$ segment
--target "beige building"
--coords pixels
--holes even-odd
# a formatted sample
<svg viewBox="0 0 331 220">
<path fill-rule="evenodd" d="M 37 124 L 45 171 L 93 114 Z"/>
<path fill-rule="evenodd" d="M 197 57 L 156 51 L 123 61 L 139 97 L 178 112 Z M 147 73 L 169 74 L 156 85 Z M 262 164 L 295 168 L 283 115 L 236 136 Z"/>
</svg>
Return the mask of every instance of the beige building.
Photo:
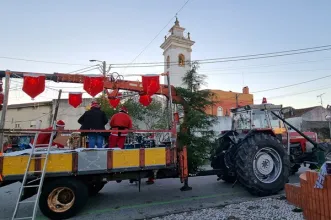
<svg viewBox="0 0 331 220">
<path fill-rule="evenodd" d="M 42 121 L 41 128 L 46 128 L 50 126 L 53 116 L 55 109 L 56 104 L 56 100 L 52 101 L 20 104 L 9 105 L 7 110 L 5 124 L 5 128 L 13 129 L 18 128 L 24 129 L 35 128 L 37 119 Z M 81 127 L 77 121 L 80 116 L 85 112 L 86 108 L 90 103 L 92 99 L 90 98 L 85 98 L 82 103 L 79 107 L 75 108 L 68 104 L 68 99 L 61 99 L 60 101 L 57 119 L 65 121 L 66 125 L 66 129 L 78 129 Z"/>
<path fill-rule="evenodd" d="M 5 128 L 14 129 L 23 128 L 21 129 L 35 128 L 37 119 L 42 121 L 41 127 L 45 128 L 49 126 L 50 124 L 51 119 L 52 115 L 52 102 L 40 102 L 36 103 L 31 103 L 8 105 L 5 121 Z"/>
</svg>

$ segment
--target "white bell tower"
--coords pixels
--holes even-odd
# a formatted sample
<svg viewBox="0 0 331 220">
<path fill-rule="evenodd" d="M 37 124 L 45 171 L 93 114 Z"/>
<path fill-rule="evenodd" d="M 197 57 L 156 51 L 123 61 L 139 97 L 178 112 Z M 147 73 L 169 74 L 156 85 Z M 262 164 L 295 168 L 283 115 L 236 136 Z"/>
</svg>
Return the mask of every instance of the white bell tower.
<svg viewBox="0 0 331 220">
<path fill-rule="evenodd" d="M 179 22 L 177 17 L 174 25 L 169 31 L 168 36 L 165 36 L 165 40 L 160 47 L 165 51 L 163 52 L 164 58 L 164 72 L 169 72 L 170 78 L 170 84 L 176 87 L 182 86 L 182 78 L 185 74 L 191 67 L 191 54 L 192 50 L 191 48 L 195 42 L 190 39 L 190 34 L 189 32 L 185 38 L 184 33 L 185 28 L 179 26 Z M 167 80 L 165 77 L 165 84 L 167 84 Z"/>
</svg>

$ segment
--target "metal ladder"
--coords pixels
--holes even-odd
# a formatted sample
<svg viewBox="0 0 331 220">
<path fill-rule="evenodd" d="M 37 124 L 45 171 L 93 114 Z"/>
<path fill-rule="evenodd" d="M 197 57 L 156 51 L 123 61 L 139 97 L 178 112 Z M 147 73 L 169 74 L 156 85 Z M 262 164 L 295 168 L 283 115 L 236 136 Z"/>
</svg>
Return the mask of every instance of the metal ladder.
<svg viewBox="0 0 331 220">
<path fill-rule="evenodd" d="M 27 165 L 21 186 L 19 192 L 18 198 L 16 203 L 14 212 L 12 218 L 12 220 L 18 220 L 29 219 L 33 220 L 36 218 L 37 210 L 37 206 L 41 192 L 45 176 L 48 159 L 48 158 L 52 144 L 53 138 L 56 132 L 54 131 L 45 132 L 37 131 L 35 135 L 33 143 L 29 157 Z M 40 157 L 36 157 L 35 147 L 38 146 L 45 146 L 45 144 L 36 145 L 38 137 L 40 133 L 51 133 L 50 141 L 49 141 L 46 154 Z M 34 206 L 32 216 L 24 217 L 17 217 L 18 212 L 20 204 L 25 204 L 28 203 L 34 203 Z M 21 201 L 22 196 L 25 188 L 37 188 L 37 192 L 36 197 L 34 200 Z M 34 159 L 45 159 L 42 169 L 39 171 L 29 171 L 30 165 L 32 160 L 36 160 Z M 34 174 L 37 173 L 41 173 L 41 177 L 35 179 L 27 183 L 28 175 Z M 37 124 L 37 129 L 40 129 L 41 125 L 41 121 L 39 120 Z M 34 185 L 30 185 L 30 183 L 34 182 L 39 180 L 39 184 Z M 54 122 L 53 125 L 53 130 L 57 129 L 56 128 L 56 122 Z"/>
</svg>

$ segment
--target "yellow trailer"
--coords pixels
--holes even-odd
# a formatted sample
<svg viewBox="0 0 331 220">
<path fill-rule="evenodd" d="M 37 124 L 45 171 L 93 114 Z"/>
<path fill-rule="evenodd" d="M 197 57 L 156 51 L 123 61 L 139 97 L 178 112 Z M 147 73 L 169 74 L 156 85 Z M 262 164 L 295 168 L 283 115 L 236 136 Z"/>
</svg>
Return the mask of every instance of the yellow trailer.
<svg viewBox="0 0 331 220">
<path fill-rule="evenodd" d="M 42 213 L 46 216 L 52 219 L 62 219 L 71 217 L 77 213 L 85 204 L 88 200 L 88 197 L 98 193 L 108 181 L 118 181 L 129 179 L 135 179 L 139 181 L 142 178 L 147 178 L 155 175 L 156 178 L 161 178 L 178 177 L 177 168 L 177 160 L 175 148 L 170 147 L 156 147 L 154 148 L 126 149 L 121 150 L 104 148 L 100 149 L 92 149 L 80 148 L 73 150 L 54 150 L 50 151 L 46 168 L 45 179 L 43 185 L 43 189 L 40 195 L 39 206 Z M 22 180 L 26 169 L 29 157 L 28 150 L 21 151 L 3 154 L 0 158 L 0 182 L 1 186 Z M 32 188 L 25 188 L 23 196 L 20 200 L 25 200 L 37 193 L 37 188 L 32 187 L 37 184 L 41 175 L 40 171 L 44 165 L 45 159 L 45 150 L 36 152 L 36 159 L 31 160 L 28 177 L 28 185 Z"/>
</svg>

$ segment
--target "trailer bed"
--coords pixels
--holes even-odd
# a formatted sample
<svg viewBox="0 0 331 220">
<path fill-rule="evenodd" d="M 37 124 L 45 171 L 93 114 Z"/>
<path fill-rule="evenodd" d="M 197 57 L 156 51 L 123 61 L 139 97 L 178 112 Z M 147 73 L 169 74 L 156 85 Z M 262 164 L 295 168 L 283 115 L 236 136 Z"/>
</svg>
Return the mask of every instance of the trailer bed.
<svg viewBox="0 0 331 220">
<path fill-rule="evenodd" d="M 155 148 L 125 149 L 111 149 L 107 148 L 97 149 L 80 148 L 73 150 L 52 150 L 50 153 L 46 169 L 46 177 L 51 176 L 67 176 L 78 175 L 101 174 L 122 172 L 146 170 L 169 169 L 173 169 L 176 165 L 176 153 L 175 148 L 165 147 L 157 147 Z M 30 149 L 26 150 L 3 154 L 0 158 L 0 183 L 4 183 L 8 181 L 17 181 L 22 180 L 28 163 Z M 42 169 L 45 159 L 41 158 L 32 160 L 29 169 L 31 173 L 30 177 L 35 177 L 41 174 L 33 171 L 39 171 Z M 42 157 L 47 152 L 43 151 L 37 151 L 37 156 Z"/>
</svg>

